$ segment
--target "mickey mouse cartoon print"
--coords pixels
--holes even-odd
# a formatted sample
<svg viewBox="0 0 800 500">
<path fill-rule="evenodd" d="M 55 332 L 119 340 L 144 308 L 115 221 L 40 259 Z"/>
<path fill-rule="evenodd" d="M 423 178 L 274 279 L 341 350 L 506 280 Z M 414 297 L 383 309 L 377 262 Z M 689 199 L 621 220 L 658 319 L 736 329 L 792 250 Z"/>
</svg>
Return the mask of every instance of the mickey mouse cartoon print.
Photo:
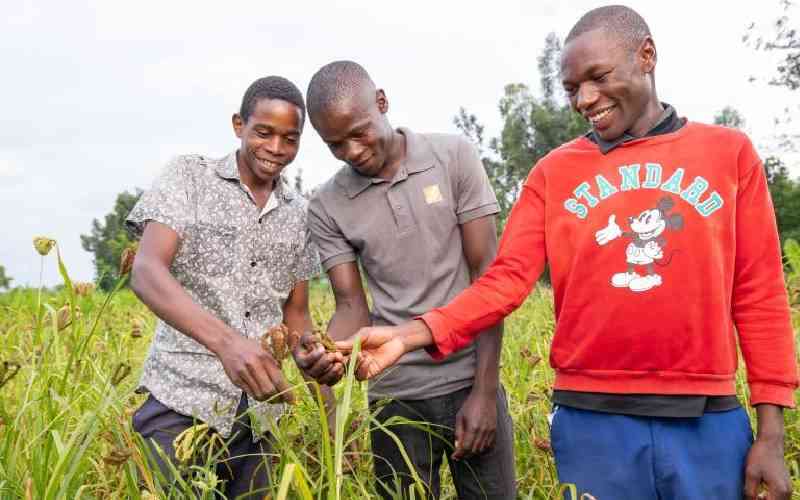
<svg viewBox="0 0 800 500">
<path fill-rule="evenodd" d="M 634 217 L 629 217 L 628 221 L 631 231 L 623 232 L 615 220 L 617 216 L 612 214 L 608 220 L 608 225 L 595 233 L 596 242 L 602 246 L 622 236 L 631 240 L 626 249 L 626 257 L 627 267 L 626 271 L 614 274 L 611 279 L 612 286 L 620 288 L 628 288 L 634 292 L 644 292 L 662 284 L 662 277 L 655 272 L 655 263 L 664 266 L 668 265 L 671 257 L 664 263 L 659 262 L 664 258 L 664 247 L 666 243 L 666 239 L 663 234 L 667 229 L 674 230 L 682 230 L 684 220 L 680 214 L 669 214 L 674 205 L 674 201 L 669 197 L 663 197 L 658 202 L 655 208 L 645 210 Z M 643 276 L 636 271 L 638 267 L 645 267 L 646 271 Z"/>
</svg>

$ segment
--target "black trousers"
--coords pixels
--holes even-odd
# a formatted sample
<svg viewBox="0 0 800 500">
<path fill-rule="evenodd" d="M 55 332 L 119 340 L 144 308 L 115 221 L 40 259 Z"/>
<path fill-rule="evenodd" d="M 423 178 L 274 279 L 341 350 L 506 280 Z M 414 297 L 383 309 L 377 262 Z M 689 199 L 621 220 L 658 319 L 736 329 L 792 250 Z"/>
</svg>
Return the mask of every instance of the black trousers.
<svg viewBox="0 0 800 500">
<path fill-rule="evenodd" d="M 225 481 L 223 492 L 228 499 L 262 499 L 267 493 L 266 489 L 269 484 L 269 452 L 268 435 L 254 443 L 249 421 L 245 413 L 248 406 L 247 399 L 244 394 L 236 411 L 237 418 L 230 438 L 225 440 L 228 444 L 227 452 L 218 463 L 215 471 L 219 479 Z M 153 446 L 157 444 L 173 463 L 177 464 L 173 442 L 180 433 L 197 423 L 196 419 L 178 413 L 165 406 L 150 394 L 148 399 L 132 416 L 133 429 L 143 437 L 148 445 L 152 461 L 151 466 L 158 467 L 164 476 L 175 485 L 170 468 Z"/>
<path fill-rule="evenodd" d="M 500 388 L 496 396 L 497 412 L 497 426 L 494 446 L 481 454 L 457 461 L 450 459 L 453 449 L 456 418 L 458 412 L 471 391 L 470 387 L 449 394 L 424 400 L 394 400 L 383 406 L 376 418 L 382 424 L 395 415 L 430 426 L 430 432 L 440 435 L 442 439 L 420 428 L 420 424 L 410 425 L 389 425 L 387 429 L 398 437 L 421 480 L 428 486 L 428 498 L 438 499 L 440 494 L 440 483 L 439 470 L 446 455 L 458 497 L 463 500 L 481 499 L 500 500 L 516 498 L 516 484 L 513 449 L 513 427 L 504 390 Z M 399 485 L 406 497 L 413 480 L 403 457 L 393 439 L 380 428 L 371 428 L 372 449 L 378 492 L 386 499 L 392 499 Z"/>
</svg>

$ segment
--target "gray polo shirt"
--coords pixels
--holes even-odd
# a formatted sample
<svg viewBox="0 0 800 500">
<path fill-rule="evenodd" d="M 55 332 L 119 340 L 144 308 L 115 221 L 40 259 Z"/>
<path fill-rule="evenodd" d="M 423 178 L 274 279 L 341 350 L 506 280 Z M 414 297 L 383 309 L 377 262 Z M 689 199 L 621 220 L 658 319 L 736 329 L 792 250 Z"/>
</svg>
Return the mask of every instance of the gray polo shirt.
<svg viewBox="0 0 800 500">
<path fill-rule="evenodd" d="M 406 158 L 391 181 L 362 176 L 346 165 L 317 190 L 309 205 L 309 223 L 312 239 L 318 247 L 323 268 L 327 271 L 340 263 L 359 261 L 365 273 L 373 304 L 371 314 L 373 325 L 396 325 L 447 303 L 470 284 L 469 266 L 463 253 L 459 226 L 471 220 L 498 212 L 499 208 L 481 161 L 474 148 L 463 136 L 442 134 L 416 134 L 407 129 L 400 128 L 406 139 Z M 472 385 L 476 364 L 475 348 L 471 347 L 437 363 L 423 349 L 405 355 L 394 368 L 370 383 L 370 399 L 387 396 L 399 399 L 425 399 L 446 394 Z"/>
</svg>

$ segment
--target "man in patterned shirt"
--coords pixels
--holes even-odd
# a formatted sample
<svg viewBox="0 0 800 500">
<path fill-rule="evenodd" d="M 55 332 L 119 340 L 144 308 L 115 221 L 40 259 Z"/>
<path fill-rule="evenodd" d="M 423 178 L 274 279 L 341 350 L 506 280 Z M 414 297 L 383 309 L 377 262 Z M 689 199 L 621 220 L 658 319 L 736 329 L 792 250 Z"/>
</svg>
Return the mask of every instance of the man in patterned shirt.
<svg viewBox="0 0 800 500">
<path fill-rule="evenodd" d="M 168 478 L 170 469 L 154 449 L 155 443 L 174 461 L 174 439 L 179 433 L 202 420 L 227 440 L 229 455 L 216 472 L 226 482 L 224 491 L 229 499 L 253 491 L 253 498 L 262 498 L 268 478 L 263 436 L 269 419 L 278 416 L 292 395 L 276 361 L 259 346 L 259 337 L 270 327 L 284 323 L 291 329 L 301 332 L 310 330 L 307 281 L 318 271 L 318 258 L 306 238 L 306 202 L 280 174 L 296 156 L 305 117 L 304 99 L 294 84 L 281 77 L 272 76 L 255 81 L 245 93 L 239 113 L 232 115 L 234 133 L 242 141 L 239 149 L 218 160 L 191 154 L 172 159 L 126 220 L 132 231 L 143 235 L 134 265 L 131 285 L 135 293 L 160 318 L 143 370 L 140 387 L 150 395 L 133 416 L 133 427 L 153 447 L 153 457 Z"/>
</svg>

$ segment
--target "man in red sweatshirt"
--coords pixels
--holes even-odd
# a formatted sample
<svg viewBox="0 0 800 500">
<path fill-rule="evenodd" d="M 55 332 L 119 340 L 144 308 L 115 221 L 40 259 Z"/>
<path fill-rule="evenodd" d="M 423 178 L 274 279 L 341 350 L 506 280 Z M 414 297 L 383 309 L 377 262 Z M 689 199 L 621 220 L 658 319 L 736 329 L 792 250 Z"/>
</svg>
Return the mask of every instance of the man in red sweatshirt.
<svg viewBox="0 0 800 500">
<path fill-rule="evenodd" d="M 470 344 L 479 333 L 504 318 L 525 300 L 547 261 L 550 265 L 557 323 L 550 359 L 556 373 L 551 437 L 560 480 L 602 499 L 754 499 L 762 483 L 774 499 L 789 499 L 791 486 L 783 455 L 783 407 L 794 407 L 793 393 L 798 384 L 795 350 L 775 219 L 762 164 L 748 138 L 739 131 L 686 121 L 670 106 L 659 101 L 655 87 L 656 47 L 646 22 L 630 8 L 609 5 L 585 13 L 566 38 L 561 64 L 563 84 L 573 108 L 592 124 L 591 132 L 552 151 L 532 169 L 507 223 L 496 260 L 480 279 L 449 303 L 403 325 L 361 329 L 360 378 L 374 377 L 406 352 L 423 347 L 438 360 Z M 754 443 L 748 417 L 736 398 L 737 337 L 747 368 L 751 404 L 756 407 L 759 428 Z"/>
</svg>

